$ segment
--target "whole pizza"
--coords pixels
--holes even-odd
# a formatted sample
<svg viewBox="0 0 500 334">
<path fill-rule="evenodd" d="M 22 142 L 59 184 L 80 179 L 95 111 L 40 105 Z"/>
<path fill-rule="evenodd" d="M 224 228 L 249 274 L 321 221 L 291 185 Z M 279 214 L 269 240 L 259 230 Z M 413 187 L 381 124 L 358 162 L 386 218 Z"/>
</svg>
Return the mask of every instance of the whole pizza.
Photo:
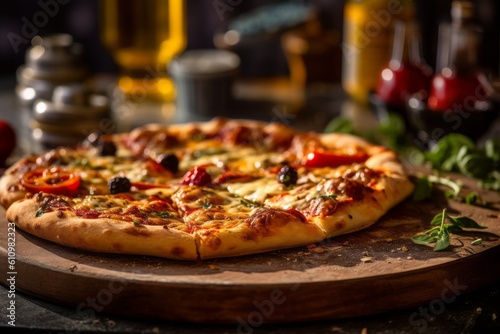
<svg viewBox="0 0 500 334">
<path fill-rule="evenodd" d="M 150 125 L 122 134 L 91 134 L 80 146 L 58 148 L 40 155 L 23 158 L 8 169 L 0 180 L 0 201 L 7 210 L 7 218 L 28 233 L 67 246 L 90 251 L 126 254 L 149 255 L 174 259 L 191 260 L 236 256 L 307 245 L 335 236 L 360 230 L 373 224 L 392 207 L 409 195 L 414 188 L 395 152 L 350 135 L 300 132 L 283 124 L 241 120 L 215 119 L 209 122 L 170 125 Z"/>
</svg>

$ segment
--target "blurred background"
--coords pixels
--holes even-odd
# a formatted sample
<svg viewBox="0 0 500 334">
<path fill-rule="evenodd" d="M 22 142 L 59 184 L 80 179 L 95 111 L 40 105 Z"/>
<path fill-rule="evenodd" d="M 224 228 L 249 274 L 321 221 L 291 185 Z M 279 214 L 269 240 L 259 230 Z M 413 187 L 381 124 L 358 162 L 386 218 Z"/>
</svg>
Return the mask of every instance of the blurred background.
<svg viewBox="0 0 500 334">
<path fill-rule="evenodd" d="M 44 26 L 36 27 L 41 35 L 64 32 L 72 35 L 76 41 L 84 45 L 90 69 L 95 72 L 117 72 L 117 67 L 109 52 L 102 44 L 99 31 L 99 7 L 98 0 L 60 0 L 57 14 L 50 18 Z M 270 0 L 218 1 L 210 0 L 186 0 L 187 8 L 187 49 L 214 48 L 213 40 L 215 32 L 222 28 L 233 18 L 251 10 L 270 3 L 281 2 Z M 42 9 L 36 0 L 0 1 L 0 76 L 14 76 L 17 67 L 24 62 L 23 56 L 30 43 L 25 41 L 19 43 L 17 53 L 8 37 L 9 32 L 21 36 L 26 19 L 33 23 L 33 15 Z M 265 47 L 255 43 L 238 51 L 241 58 L 241 74 L 247 76 L 261 76 L 284 75 L 288 74 L 288 66 L 278 38 L 266 42 Z M 484 40 L 481 47 L 480 64 L 496 74 L 499 70 L 499 60 L 500 2 L 495 0 L 475 0 L 476 10 L 475 19 L 484 28 Z M 415 0 L 417 20 L 422 26 L 423 51 L 424 57 L 429 65 L 435 66 L 436 58 L 438 25 L 442 22 L 450 19 L 450 8 L 451 0 Z M 319 11 L 319 17 L 324 27 L 342 34 L 343 24 L 343 0 L 309 0 L 303 2 L 315 6 Z M 220 2 L 227 3 L 228 7 L 220 7 Z M 51 1 L 40 0 L 44 3 Z"/>
</svg>

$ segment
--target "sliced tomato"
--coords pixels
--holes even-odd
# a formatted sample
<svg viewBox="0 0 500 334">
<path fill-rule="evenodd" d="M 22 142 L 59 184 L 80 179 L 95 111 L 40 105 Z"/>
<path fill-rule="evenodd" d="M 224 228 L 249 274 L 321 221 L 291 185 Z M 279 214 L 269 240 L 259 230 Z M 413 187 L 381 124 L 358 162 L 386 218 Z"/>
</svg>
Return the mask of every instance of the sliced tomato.
<svg viewBox="0 0 500 334">
<path fill-rule="evenodd" d="M 306 167 L 318 168 L 325 167 L 337 167 L 343 165 L 349 165 L 355 163 L 361 163 L 367 160 L 368 156 L 365 152 L 361 152 L 351 155 L 343 154 L 321 151 L 314 151 L 307 154 L 305 164 Z"/>
<path fill-rule="evenodd" d="M 21 183 L 27 191 L 35 193 L 39 192 L 43 192 L 55 194 L 66 194 L 71 193 L 78 189 L 81 181 L 80 177 L 75 173 L 60 167 L 55 167 L 49 168 L 42 167 L 26 172 L 21 179 Z"/>
</svg>

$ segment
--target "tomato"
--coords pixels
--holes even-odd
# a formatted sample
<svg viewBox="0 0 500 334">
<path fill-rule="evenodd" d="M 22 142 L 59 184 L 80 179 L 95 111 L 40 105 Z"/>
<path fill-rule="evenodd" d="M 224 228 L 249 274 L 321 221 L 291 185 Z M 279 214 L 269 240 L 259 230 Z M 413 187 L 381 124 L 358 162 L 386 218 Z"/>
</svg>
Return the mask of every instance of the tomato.
<svg viewBox="0 0 500 334">
<path fill-rule="evenodd" d="M 60 167 L 55 167 L 49 168 L 42 167 L 26 172 L 22 178 L 21 183 L 27 191 L 35 193 L 39 192 L 43 192 L 55 194 L 66 194 L 71 193 L 78 189 L 81 181 L 79 176 L 75 173 L 64 169 Z"/>
<path fill-rule="evenodd" d="M 207 172 L 205 167 L 199 166 L 195 166 L 184 175 L 180 182 L 182 185 L 197 186 L 203 186 L 207 184 L 212 182 L 211 175 Z"/>
<path fill-rule="evenodd" d="M 368 156 L 366 153 L 360 152 L 353 155 L 348 155 L 328 152 L 320 151 L 315 151 L 307 154 L 305 165 L 307 167 L 317 168 L 326 167 L 337 167 L 343 165 L 349 165 L 355 163 L 361 163 L 367 160 Z"/>
</svg>

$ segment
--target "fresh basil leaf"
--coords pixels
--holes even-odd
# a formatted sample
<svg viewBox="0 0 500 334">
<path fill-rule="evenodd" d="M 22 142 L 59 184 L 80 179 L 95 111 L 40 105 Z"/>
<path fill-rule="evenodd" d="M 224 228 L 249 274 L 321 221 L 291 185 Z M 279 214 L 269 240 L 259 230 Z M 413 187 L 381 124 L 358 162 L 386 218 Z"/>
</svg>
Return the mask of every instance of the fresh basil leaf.
<svg viewBox="0 0 500 334">
<path fill-rule="evenodd" d="M 480 225 L 477 222 L 470 218 L 465 216 L 455 217 L 447 216 L 448 219 L 455 225 L 464 228 L 484 229 L 488 227 Z"/>
<path fill-rule="evenodd" d="M 463 232 L 463 230 L 460 226 L 451 224 L 452 225 L 447 225 L 447 227 L 446 227 L 449 233 L 454 234 L 458 234 L 462 232 Z"/>
<path fill-rule="evenodd" d="M 450 238 L 448 230 L 446 228 L 442 228 L 440 231 L 440 234 L 438 235 L 436 243 L 433 249 L 435 251 L 440 251 L 445 249 L 449 247 L 450 243 Z"/>
<path fill-rule="evenodd" d="M 435 236 L 430 236 L 425 234 L 421 234 L 419 235 L 413 236 L 411 239 L 414 243 L 422 245 L 426 245 L 430 243 L 434 243 L 437 241 L 437 237 Z"/>
<path fill-rule="evenodd" d="M 426 235 L 431 236 L 437 236 L 439 234 L 441 226 L 437 226 L 425 232 Z"/>
<path fill-rule="evenodd" d="M 440 213 L 436 214 L 432 220 L 431 220 L 430 224 L 436 226 L 440 226 L 444 225 L 444 219 L 446 215 L 446 209 L 442 209 L 444 210 Z"/>
</svg>

